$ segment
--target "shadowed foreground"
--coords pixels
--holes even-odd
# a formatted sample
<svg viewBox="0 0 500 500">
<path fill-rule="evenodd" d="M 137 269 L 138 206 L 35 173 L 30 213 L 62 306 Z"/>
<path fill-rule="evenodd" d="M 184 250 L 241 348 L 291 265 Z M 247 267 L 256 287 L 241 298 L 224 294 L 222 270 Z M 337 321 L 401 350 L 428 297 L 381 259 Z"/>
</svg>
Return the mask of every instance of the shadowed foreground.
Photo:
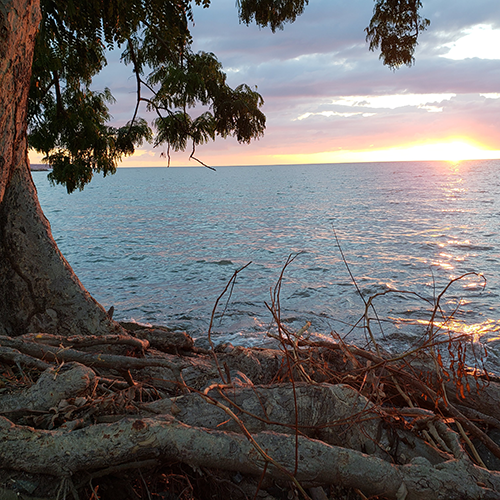
<svg viewBox="0 0 500 500">
<path fill-rule="evenodd" d="M 446 370 L 433 342 L 424 342 L 419 350 L 396 359 L 336 342 L 313 343 L 279 325 L 280 349 L 253 349 L 223 345 L 208 351 L 194 347 L 191 338 L 182 332 L 124 324 L 126 334 L 66 337 L 42 333 L 0 338 L 0 359 L 3 367 L 0 415 L 1 498 L 186 498 L 318 498 L 459 499 L 500 498 L 499 447 L 487 434 L 500 425 L 500 385 L 478 371 L 467 371 L 462 363 Z M 463 351 L 464 339 L 450 340 L 445 349 Z"/>
</svg>

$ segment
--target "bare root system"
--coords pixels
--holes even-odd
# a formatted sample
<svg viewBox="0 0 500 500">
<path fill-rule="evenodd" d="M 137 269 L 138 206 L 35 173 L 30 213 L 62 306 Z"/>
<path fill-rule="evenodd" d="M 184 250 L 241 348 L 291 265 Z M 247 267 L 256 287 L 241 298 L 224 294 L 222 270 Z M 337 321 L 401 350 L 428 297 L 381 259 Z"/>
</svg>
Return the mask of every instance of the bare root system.
<svg viewBox="0 0 500 500">
<path fill-rule="evenodd" d="M 0 337 L 0 448 L 1 466 L 0 498 L 112 499 L 116 498 L 181 499 L 229 498 L 242 499 L 356 499 L 375 498 L 400 500 L 500 498 L 500 413 L 500 384 L 484 370 L 485 349 L 464 335 L 453 335 L 445 330 L 452 317 L 441 309 L 442 298 L 454 280 L 429 305 L 430 317 L 419 343 L 399 355 L 389 355 L 377 342 L 370 315 L 380 294 L 367 298 L 362 319 L 368 340 L 367 349 L 350 345 L 333 331 L 329 340 L 318 340 L 308 335 L 309 324 L 294 332 L 281 321 L 280 293 L 284 273 L 295 257 L 289 257 L 267 304 L 273 323 L 272 335 L 280 345 L 276 350 L 214 345 L 210 331 L 220 301 L 231 292 L 240 269 L 235 273 L 216 302 L 208 334 L 210 350 L 197 349 L 188 335 L 163 328 L 122 324 L 122 334 L 66 337 L 37 332 L 17 337 Z M 411 292 L 390 290 L 383 294 Z"/>
</svg>

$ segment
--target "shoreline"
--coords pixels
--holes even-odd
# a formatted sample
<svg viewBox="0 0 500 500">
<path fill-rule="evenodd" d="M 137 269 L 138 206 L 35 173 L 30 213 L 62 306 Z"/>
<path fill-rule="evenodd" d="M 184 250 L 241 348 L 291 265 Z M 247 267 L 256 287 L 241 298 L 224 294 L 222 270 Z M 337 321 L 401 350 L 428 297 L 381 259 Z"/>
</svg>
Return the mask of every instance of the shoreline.
<svg viewBox="0 0 500 500">
<path fill-rule="evenodd" d="M 51 166 L 43 164 L 31 164 L 30 166 L 30 170 L 33 171 L 48 171 L 52 170 Z"/>
</svg>

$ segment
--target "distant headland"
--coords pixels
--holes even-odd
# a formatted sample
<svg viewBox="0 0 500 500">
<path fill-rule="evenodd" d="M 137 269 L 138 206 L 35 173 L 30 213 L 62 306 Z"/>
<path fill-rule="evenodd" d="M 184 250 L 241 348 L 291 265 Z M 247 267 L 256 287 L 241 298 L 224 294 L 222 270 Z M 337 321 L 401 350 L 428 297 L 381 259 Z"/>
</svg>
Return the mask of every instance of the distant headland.
<svg viewBox="0 0 500 500">
<path fill-rule="evenodd" d="M 51 166 L 46 164 L 32 164 L 30 165 L 31 171 L 47 171 L 51 170 Z"/>
</svg>

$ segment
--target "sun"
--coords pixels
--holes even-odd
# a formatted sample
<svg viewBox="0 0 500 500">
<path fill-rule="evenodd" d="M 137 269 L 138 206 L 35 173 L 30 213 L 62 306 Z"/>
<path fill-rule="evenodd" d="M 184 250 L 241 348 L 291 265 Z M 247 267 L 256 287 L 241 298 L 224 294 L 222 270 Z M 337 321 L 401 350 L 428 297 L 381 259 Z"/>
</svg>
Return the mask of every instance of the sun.
<svg viewBox="0 0 500 500">
<path fill-rule="evenodd" d="M 423 155 L 431 159 L 450 162 L 454 163 L 466 160 L 483 159 L 485 155 L 489 152 L 471 143 L 464 140 L 453 140 L 451 141 L 424 145 L 415 147 L 415 153 L 419 155 Z"/>
<path fill-rule="evenodd" d="M 500 159 L 500 150 L 493 150 L 473 139 L 460 137 L 452 137 L 445 139 L 415 143 L 385 148 L 365 150 L 356 150 L 340 149 L 336 151 L 328 151 L 316 153 L 290 154 L 274 155 L 272 163 L 294 164 L 301 163 L 340 163 L 363 162 L 395 162 L 418 161 L 444 161 L 455 165 L 465 160 L 477 160 Z"/>
<path fill-rule="evenodd" d="M 394 148 L 385 151 L 385 157 L 383 161 L 446 161 L 452 163 L 457 163 L 466 160 L 496 159 L 500 157 L 499 151 L 490 150 L 478 143 L 470 139 L 455 138 L 442 141 L 428 142 L 421 144 L 417 144 Z"/>
</svg>

